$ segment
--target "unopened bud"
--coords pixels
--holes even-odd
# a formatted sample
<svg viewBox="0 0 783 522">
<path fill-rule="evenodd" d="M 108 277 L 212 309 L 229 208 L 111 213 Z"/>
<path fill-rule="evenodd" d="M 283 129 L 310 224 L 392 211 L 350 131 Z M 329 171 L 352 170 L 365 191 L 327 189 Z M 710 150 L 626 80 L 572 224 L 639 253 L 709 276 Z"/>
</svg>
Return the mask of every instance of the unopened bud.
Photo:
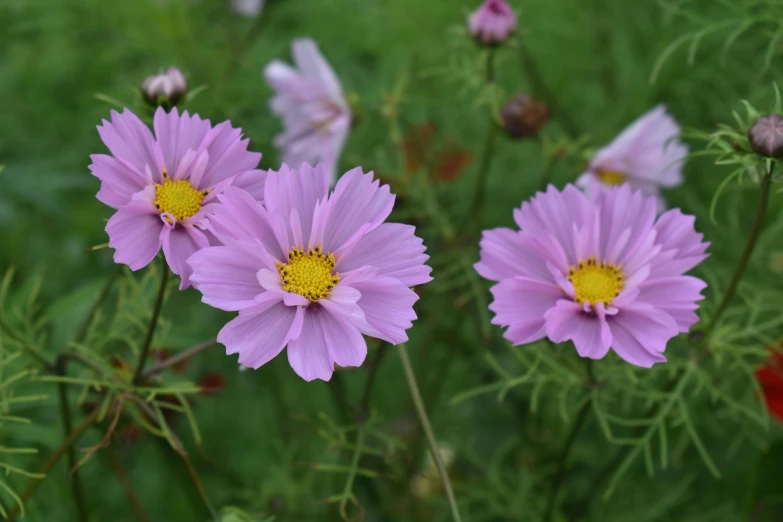
<svg viewBox="0 0 783 522">
<path fill-rule="evenodd" d="M 173 107 L 186 94 L 188 86 L 187 81 L 184 76 L 178 69 L 171 67 L 164 73 L 147 77 L 143 82 L 141 86 L 141 91 L 147 103 L 153 106 Z"/>
<path fill-rule="evenodd" d="M 758 118 L 748 132 L 748 137 L 753 151 L 762 156 L 777 158 L 783 156 L 783 116 L 775 114 L 771 114 Z"/>
<path fill-rule="evenodd" d="M 521 139 L 536 136 L 540 130 L 549 118 L 549 112 L 547 107 L 541 102 L 526 94 L 517 94 L 507 102 L 505 106 L 501 109 L 500 113 L 504 128 L 509 136 L 516 139 Z"/>
<path fill-rule="evenodd" d="M 483 4 L 468 17 L 468 28 L 472 36 L 480 43 L 487 46 L 496 46 L 506 41 L 514 32 L 517 26 L 517 18 L 509 4 L 504 0 L 486 0 Z"/>
</svg>

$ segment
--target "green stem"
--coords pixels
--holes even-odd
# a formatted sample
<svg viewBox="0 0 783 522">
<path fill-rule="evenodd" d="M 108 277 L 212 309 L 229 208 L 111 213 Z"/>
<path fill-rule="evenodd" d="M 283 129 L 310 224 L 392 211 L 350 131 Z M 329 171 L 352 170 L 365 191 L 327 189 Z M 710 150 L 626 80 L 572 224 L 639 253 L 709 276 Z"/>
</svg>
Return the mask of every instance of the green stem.
<svg viewBox="0 0 783 522">
<path fill-rule="evenodd" d="M 349 520 L 346 510 L 347 504 L 350 499 L 355 499 L 353 492 L 353 486 L 356 476 L 364 444 L 366 424 L 362 423 L 358 430 L 356 441 L 349 472 L 341 498 L 339 510 L 343 520 Z"/>
<path fill-rule="evenodd" d="M 84 522 L 88 521 L 82 490 L 80 478 L 77 468 L 77 463 L 74 446 L 70 445 L 67 449 L 67 454 L 68 470 L 71 475 L 72 494 L 76 508 L 78 520 Z M 68 386 L 64 381 L 57 384 L 60 408 L 64 433 L 66 439 L 73 430 L 70 406 L 68 396 Z M 58 375 L 65 376 L 66 372 L 67 361 L 64 357 L 60 356 L 55 364 Z"/>
<path fill-rule="evenodd" d="M 88 314 L 74 337 L 74 343 L 78 343 L 82 341 L 95 315 L 107 297 L 115 281 L 121 274 L 123 269 L 123 265 L 117 264 L 114 270 L 108 278 L 96 300 L 88 313 Z"/>
<path fill-rule="evenodd" d="M 539 97 L 550 107 L 552 112 L 557 118 L 568 135 L 572 138 L 578 137 L 581 133 L 577 126 L 558 102 L 554 92 L 550 89 L 531 54 L 529 52 L 522 38 L 517 41 L 519 41 L 520 58 L 522 67 L 532 85 L 533 95 Z"/>
<path fill-rule="evenodd" d="M 444 464 L 422 400 L 416 379 L 407 352 L 405 344 L 399 344 L 398 348 L 413 402 L 416 410 L 417 415 L 428 442 L 433 460 L 439 473 L 452 515 L 454 522 L 461 522 L 461 518 L 448 474 Z"/>
<path fill-rule="evenodd" d="M 217 340 L 212 339 L 198 344 L 166 359 L 154 365 L 148 369 L 142 372 L 142 378 L 145 379 L 161 372 L 181 362 L 186 361 L 198 354 L 218 344 Z"/>
<path fill-rule="evenodd" d="M 136 371 L 134 377 L 133 382 L 136 386 L 142 381 L 144 367 L 149 354 L 150 348 L 164 299 L 168 280 L 169 270 L 164 261 L 162 269 L 162 274 L 160 286 L 148 329 L 144 342 Z"/>
<path fill-rule="evenodd" d="M 112 445 L 107 446 L 107 454 L 109 462 L 121 486 L 125 492 L 129 502 L 139 518 L 143 522 L 151 522 L 150 518 L 147 514 L 136 493 L 124 467 L 116 453 L 116 451 Z"/>
<path fill-rule="evenodd" d="M 578 412 L 576 419 L 572 426 L 563 448 L 559 454 L 556 471 L 548 497 L 543 522 L 550 522 L 552 519 L 557 496 L 566 478 L 566 466 L 568 458 L 575 442 L 588 417 L 590 402 L 587 399 Z"/>
<path fill-rule="evenodd" d="M 756 216 L 748 237 L 747 243 L 727 289 L 721 302 L 717 310 L 713 316 L 707 328 L 710 332 L 727 308 L 734 296 L 738 285 L 747 267 L 755 247 L 765 219 L 769 199 L 774 163 L 772 163 L 765 176 L 762 178 L 760 186 L 760 198 Z"/>
<path fill-rule="evenodd" d="M 45 479 L 47 474 L 52 470 L 59 460 L 85 431 L 90 428 L 100 414 L 100 408 L 96 408 L 92 413 L 81 422 L 66 438 L 45 463 L 38 472 L 45 477 L 32 479 L 20 497 L 23 503 L 29 499 Z M 19 514 L 20 506 L 16 505 L 9 513 L 4 522 L 13 522 Z"/>
<path fill-rule="evenodd" d="M 480 163 L 475 187 L 473 192 L 474 198 L 471 207 L 472 210 L 471 217 L 476 225 L 480 227 L 480 213 L 484 202 L 487 182 L 498 132 L 498 126 L 494 118 L 494 114 L 490 116 L 490 128 L 484 146 Z M 488 88 L 491 88 L 495 81 L 494 60 L 494 52 L 491 48 L 487 53 L 486 62 L 485 78 Z"/>
</svg>

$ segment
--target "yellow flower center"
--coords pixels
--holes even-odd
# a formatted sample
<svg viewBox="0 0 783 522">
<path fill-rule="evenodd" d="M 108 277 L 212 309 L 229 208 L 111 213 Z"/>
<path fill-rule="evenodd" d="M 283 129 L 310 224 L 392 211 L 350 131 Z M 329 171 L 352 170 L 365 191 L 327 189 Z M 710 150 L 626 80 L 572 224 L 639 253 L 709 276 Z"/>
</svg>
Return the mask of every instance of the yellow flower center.
<svg viewBox="0 0 783 522">
<path fill-rule="evenodd" d="M 295 247 L 289 250 L 289 263 L 275 263 L 280 274 L 284 291 L 298 294 L 312 301 L 316 301 L 327 298 L 334 287 L 340 280 L 339 274 L 332 272 L 335 267 L 336 261 L 334 254 L 324 254 L 320 246 L 306 251 Z"/>
<path fill-rule="evenodd" d="M 587 302 L 593 305 L 602 302 L 607 305 L 618 296 L 624 285 L 624 274 L 622 270 L 622 266 L 604 262 L 598 263 L 595 258 L 590 257 L 574 266 L 570 267 L 568 279 L 574 286 L 576 302 L 580 304 Z"/>
<path fill-rule="evenodd" d="M 169 213 L 174 216 L 177 220 L 182 221 L 194 215 L 200 210 L 202 201 L 209 191 L 199 191 L 191 185 L 189 181 L 181 179 L 172 181 L 169 177 L 165 168 L 163 171 L 163 184 L 155 184 L 155 207 L 162 213 Z"/>
<path fill-rule="evenodd" d="M 627 177 L 625 173 L 617 171 L 607 170 L 598 170 L 596 174 L 599 179 L 605 184 L 614 186 L 621 185 L 625 182 Z"/>
</svg>

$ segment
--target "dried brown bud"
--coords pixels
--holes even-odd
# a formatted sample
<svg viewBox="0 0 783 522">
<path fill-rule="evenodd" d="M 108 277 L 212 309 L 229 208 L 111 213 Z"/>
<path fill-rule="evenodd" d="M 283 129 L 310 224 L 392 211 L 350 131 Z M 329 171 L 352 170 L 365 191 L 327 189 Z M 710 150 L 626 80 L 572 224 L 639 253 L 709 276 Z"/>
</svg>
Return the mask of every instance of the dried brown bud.
<svg viewBox="0 0 783 522">
<path fill-rule="evenodd" d="M 516 139 L 521 139 L 535 136 L 549 119 L 549 112 L 547 107 L 541 102 L 526 94 L 517 94 L 507 102 L 501 110 L 500 114 L 503 122 L 503 126 L 509 136 Z"/>
<path fill-rule="evenodd" d="M 753 151 L 762 156 L 778 158 L 783 156 L 783 116 L 775 114 L 771 114 L 758 118 L 748 132 L 748 138 L 751 144 Z"/>
</svg>

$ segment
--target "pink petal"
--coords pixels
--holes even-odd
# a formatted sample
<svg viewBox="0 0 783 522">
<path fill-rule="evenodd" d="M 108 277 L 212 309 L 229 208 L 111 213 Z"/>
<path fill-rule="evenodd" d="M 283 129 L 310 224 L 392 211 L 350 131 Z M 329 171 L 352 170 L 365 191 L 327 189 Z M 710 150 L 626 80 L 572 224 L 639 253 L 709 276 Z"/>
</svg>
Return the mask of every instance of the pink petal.
<svg viewBox="0 0 783 522">
<path fill-rule="evenodd" d="M 359 239 L 355 235 L 362 232 L 366 233 L 378 227 L 389 215 L 393 207 L 395 198 L 391 193 L 388 185 L 379 186 L 379 180 L 373 181 L 373 173 L 363 174 L 361 168 L 356 168 L 344 174 L 338 182 L 334 191 L 329 198 L 330 211 L 328 225 L 325 230 L 323 249 L 328 252 L 337 252 L 351 241 Z"/>
<path fill-rule="evenodd" d="M 203 248 L 191 256 L 187 261 L 192 270 L 191 281 L 203 295 L 202 301 L 209 305 L 222 310 L 231 311 L 239 311 L 256 305 L 255 297 L 263 291 L 257 279 L 258 265 L 257 261 L 241 250 L 233 246 L 215 246 L 207 248 Z"/>
<path fill-rule="evenodd" d="M 299 216 L 301 226 L 304 245 L 309 243 L 313 222 L 314 213 L 317 202 L 326 198 L 328 191 L 328 173 L 322 164 L 314 168 L 304 164 L 297 170 L 291 170 L 284 164 L 278 172 L 269 170 L 266 182 L 264 199 L 266 208 L 271 215 L 281 215 L 288 224 L 292 209 L 296 210 Z"/>
<path fill-rule="evenodd" d="M 264 203 L 265 184 L 267 176 L 267 171 L 259 170 L 249 170 L 251 171 L 244 172 L 235 177 L 231 185 L 247 192 L 255 199 L 262 204 Z"/>
<path fill-rule="evenodd" d="M 217 236 L 223 240 L 230 240 L 252 242 L 260 242 L 267 251 L 277 259 L 281 261 L 285 259 L 287 250 L 282 250 L 276 237 L 267 212 L 263 205 L 246 192 L 238 188 L 228 187 L 218 198 L 221 204 L 216 207 L 213 213 L 209 218 L 209 229 Z"/>
<path fill-rule="evenodd" d="M 286 306 L 282 303 L 283 293 L 268 292 L 267 300 L 255 306 L 241 311 L 238 317 L 231 321 L 219 332 L 217 340 L 226 346 L 228 354 L 239 353 L 239 364 L 256 369 L 266 363 L 279 354 L 292 337 L 299 334 L 295 321 L 297 314 L 301 313 L 300 309 Z"/>
<path fill-rule="evenodd" d="M 179 289 L 184 290 L 190 286 L 190 279 L 191 269 L 187 262 L 188 258 L 200 249 L 205 248 L 209 246 L 209 240 L 201 231 L 192 226 L 169 226 L 164 224 L 160 234 L 160 239 L 166 260 L 173 273 L 181 277 L 181 283 Z"/>
<path fill-rule="evenodd" d="M 155 113 L 153 123 L 156 137 L 161 149 L 169 176 L 174 177 L 179 169 L 181 161 L 187 151 L 197 151 L 211 128 L 210 120 L 203 120 L 197 115 L 190 116 L 186 110 L 180 116 L 176 107 L 168 113 L 160 106 Z"/>
<path fill-rule="evenodd" d="M 396 345 L 408 340 L 406 330 L 412 326 L 412 322 L 417 317 L 412 305 L 418 300 L 418 296 L 404 284 L 398 280 L 388 277 L 379 277 L 374 279 L 353 284 L 353 286 L 361 295 L 358 305 L 362 310 L 368 323 L 382 335 L 381 339 Z"/>
<path fill-rule="evenodd" d="M 665 362 L 666 358 L 663 355 L 667 343 L 670 339 L 678 334 L 679 329 L 672 318 L 665 312 L 649 307 L 626 307 L 610 319 L 610 327 L 612 334 L 612 349 L 624 360 L 635 365 L 648 368 L 657 362 Z"/>
<path fill-rule="evenodd" d="M 221 183 L 229 180 L 237 175 L 257 168 L 262 156 L 260 153 L 248 152 L 249 139 L 241 140 L 241 129 L 233 129 L 229 121 L 217 125 L 208 132 L 203 141 L 200 151 L 207 151 L 209 159 L 205 172 L 198 185 L 198 190 L 204 190 L 215 187 Z"/>
<path fill-rule="evenodd" d="M 545 314 L 564 296 L 558 287 L 548 282 L 518 276 L 509 279 L 505 279 L 490 289 L 495 299 L 488 308 L 495 313 L 492 323 L 510 327 L 504 336 L 516 345 L 529 343 L 544 337 L 546 331 Z"/>
<path fill-rule="evenodd" d="M 156 209 L 148 201 L 134 200 L 116 212 L 109 220 L 106 226 L 106 231 L 110 238 L 109 246 L 115 249 L 114 259 L 116 263 L 126 264 L 134 271 L 144 267 L 155 257 L 160 248 L 160 234 L 163 224 Z"/>
<path fill-rule="evenodd" d="M 100 201 L 113 208 L 118 209 L 131 201 L 132 195 L 144 189 L 147 185 L 151 184 L 151 180 L 131 165 L 123 162 L 111 156 L 100 154 L 90 155 L 92 163 L 89 167 L 90 171 L 101 181 L 101 188 L 97 196 Z"/>
<path fill-rule="evenodd" d="M 603 358 L 607 353 L 612 342 L 612 336 L 603 313 L 585 312 L 582 306 L 572 301 L 566 300 L 559 300 L 554 307 L 546 313 L 546 330 L 548 338 L 557 344 L 569 340 L 573 341 L 576 349 L 580 356 L 593 359 Z"/>
<path fill-rule="evenodd" d="M 481 276 L 487 279 L 496 281 L 515 276 L 524 276 L 551 281 L 551 275 L 545 264 L 547 256 L 542 255 L 542 249 L 534 243 L 534 239 L 519 232 L 506 228 L 497 228 L 484 231 L 480 243 L 480 252 L 481 260 L 473 266 Z"/>
<path fill-rule="evenodd" d="M 162 153 L 150 130 L 137 116 L 127 109 L 121 114 L 111 110 L 111 122 L 103 120 L 102 125 L 98 127 L 98 131 L 104 143 L 109 149 L 114 157 L 128 162 L 137 170 L 143 173 L 148 167 L 155 181 L 160 182 L 162 178 L 162 170 L 165 166 Z"/>
<path fill-rule="evenodd" d="M 303 38 L 292 41 L 292 52 L 295 63 L 301 71 L 303 75 L 316 85 L 320 85 L 334 103 L 343 104 L 344 96 L 340 83 L 331 67 L 320 52 L 316 43 L 311 38 Z"/>
<path fill-rule="evenodd" d="M 697 302 L 704 298 L 700 293 L 708 285 L 703 281 L 695 277 L 678 275 L 674 276 L 648 279 L 639 289 L 638 301 L 651 305 L 657 309 L 667 313 L 673 318 L 681 333 L 687 332 L 700 318 L 694 313 L 698 308 Z"/>
<path fill-rule="evenodd" d="M 349 272 L 364 266 L 371 266 L 377 269 L 377 276 L 391 277 L 399 280 L 407 286 L 412 286 L 426 283 L 432 280 L 430 273 L 432 269 L 424 264 L 429 257 L 424 253 L 426 249 L 421 239 L 415 236 L 415 227 L 396 223 L 383 223 L 379 227 L 365 235 L 357 242 L 338 257 L 335 270 L 339 273 Z"/>
<path fill-rule="evenodd" d="M 318 305 L 313 305 L 306 309 L 303 326 L 299 337 L 288 344 L 288 358 L 291 366 L 297 374 L 307 381 L 317 379 L 330 380 L 336 363 L 342 366 L 359 366 L 366 356 L 366 343 L 358 330 L 343 319 L 330 314 L 326 309 Z"/>
</svg>

